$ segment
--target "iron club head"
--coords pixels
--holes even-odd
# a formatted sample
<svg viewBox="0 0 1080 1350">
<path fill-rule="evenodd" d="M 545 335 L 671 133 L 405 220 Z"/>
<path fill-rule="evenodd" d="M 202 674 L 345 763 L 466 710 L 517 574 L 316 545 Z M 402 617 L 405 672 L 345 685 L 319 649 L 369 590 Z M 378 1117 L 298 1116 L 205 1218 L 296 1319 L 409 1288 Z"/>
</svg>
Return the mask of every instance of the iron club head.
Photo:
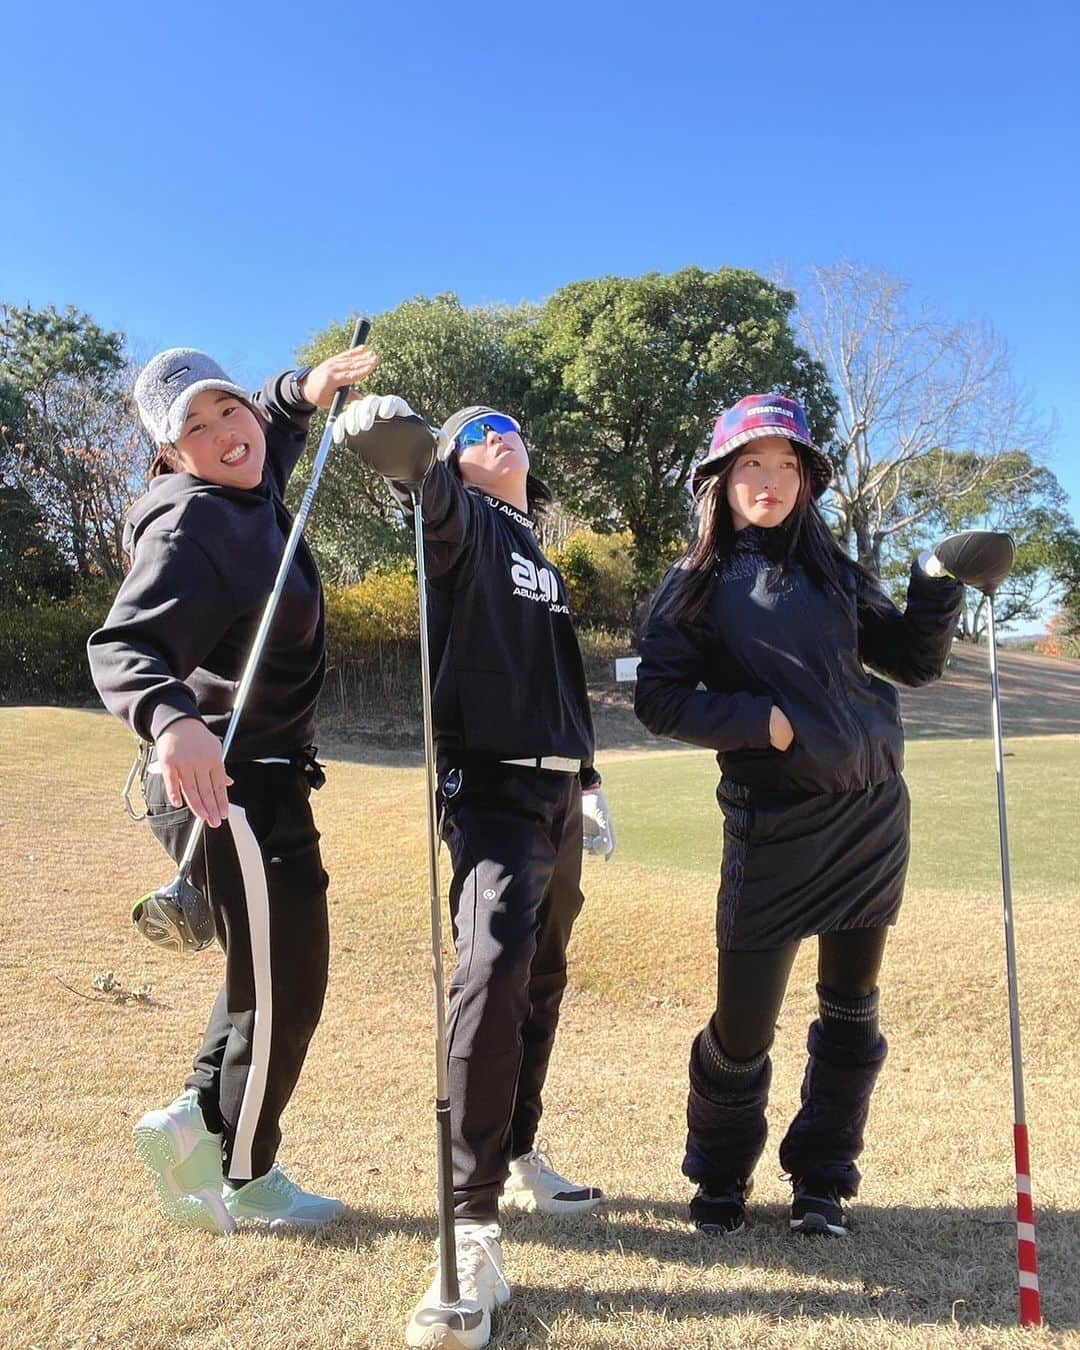
<svg viewBox="0 0 1080 1350">
<path fill-rule="evenodd" d="M 180 953 L 193 953 L 203 950 L 214 941 L 216 929 L 212 909 L 206 897 L 183 876 L 178 875 L 173 881 L 141 897 L 132 908 L 132 922 L 139 932 L 155 945 Z"/>
</svg>

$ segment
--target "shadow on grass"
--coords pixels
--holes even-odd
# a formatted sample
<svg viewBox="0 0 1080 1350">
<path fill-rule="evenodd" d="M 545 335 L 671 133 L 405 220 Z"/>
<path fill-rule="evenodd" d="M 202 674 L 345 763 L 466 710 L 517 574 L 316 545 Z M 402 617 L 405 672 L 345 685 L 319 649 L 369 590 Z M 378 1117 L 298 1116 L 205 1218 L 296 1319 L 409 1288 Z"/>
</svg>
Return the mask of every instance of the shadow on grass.
<svg viewBox="0 0 1080 1350">
<path fill-rule="evenodd" d="M 787 1209 L 777 1205 L 751 1206 L 751 1225 L 733 1238 L 707 1238 L 689 1229 L 685 1204 L 612 1197 L 605 1211 L 574 1220 L 514 1214 L 503 1217 L 504 1250 L 515 1297 L 500 1316 L 496 1339 L 521 1344 L 521 1335 L 571 1315 L 585 1322 L 617 1323 L 644 1314 L 670 1323 L 755 1316 L 771 1321 L 844 1317 L 907 1326 L 928 1324 L 1010 1328 L 1017 1323 L 1015 1228 L 1012 1213 L 1003 1208 L 978 1208 L 853 1205 L 853 1233 L 845 1240 L 796 1238 L 787 1231 Z M 1037 1214 L 1044 1316 L 1053 1330 L 1080 1329 L 1080 1295 L 1075 1278 L 1080 1241 L 1080 1212 L 1045 1209 Z M 309 1233 L 274 1232 L 273 1238 L 359 1251 L 390 1233 L 435 1242 L 434 1216 L 383 1216 L 351 1209 L 336 1223 Z M 515 1252 L 529 1248 L 550 1250 L 564 1269 L 566 1252 L 580 1253 L 584 1281 L 565 1285 L 514 1282 Z M 620 1263 L 630 1261 L 639 1280 L 641 1259 L 659 1269 L 656 1285 L 620 1282 Z M 701 1286 L 674 1290 L 661 1287 L 667 1269 L 686 1285 L 700 1272 Z M 762 1272 L 761 1288 L 753 1287 L 753 1272 Z M 417 1293 L 423 1285 L 423 1272 L 417 1269 Z"/>
</svg>

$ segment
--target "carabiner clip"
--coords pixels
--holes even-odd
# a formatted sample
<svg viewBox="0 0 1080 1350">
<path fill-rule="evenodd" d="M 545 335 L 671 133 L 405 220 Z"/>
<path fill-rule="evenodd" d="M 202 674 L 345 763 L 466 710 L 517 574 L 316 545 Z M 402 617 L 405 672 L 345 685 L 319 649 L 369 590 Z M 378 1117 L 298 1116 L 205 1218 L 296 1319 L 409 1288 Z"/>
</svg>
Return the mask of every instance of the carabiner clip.
<svg viewBox="0 0 1080 1350">
<path fill-rule="evenodd" d="M 139 822 L 145 820 L 148 814 L 145 808 L 141 814 L 136 813 L 131 802 L 131 794 L 136 778 L 140 780 L 140 789 L 149 759 L 151 748 L 151 744 L 140 739 L 136 757 L 128 774 L 122 792 L 122 800 L 125 812 L 132 821 Z"/>
</svg>

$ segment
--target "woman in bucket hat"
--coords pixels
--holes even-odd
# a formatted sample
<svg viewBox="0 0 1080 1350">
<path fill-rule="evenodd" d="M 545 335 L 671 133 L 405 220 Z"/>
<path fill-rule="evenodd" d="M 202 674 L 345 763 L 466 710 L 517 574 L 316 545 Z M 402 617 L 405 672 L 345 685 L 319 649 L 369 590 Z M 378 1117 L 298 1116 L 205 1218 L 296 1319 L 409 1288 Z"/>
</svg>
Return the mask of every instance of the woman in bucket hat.
<svg viewBox="0 0 1080 1350">
<path fill-rule="evenodd" d="M 848 1224 L 842 1201 L 855 1195 L 870 1095 L 887 1050 L 878 1025 L 878 978 L 887 932 L 900 907 L 909 849 L 909 800 L 902 777 L 903 737 L 896 691 L 887 680 L 918 686 L 941 676 L 964 591 L 929 553 L 913 564 L 903 613 L 884 595 L 876 580 L 837 546 L 816 504 L 830 482 L 830 463 L 813 442 L 802 406 L 787 396 L 760 393 L 743 399 L 717 420 L 710 448 L 692 477 L 699 514 L 696 540 L 660 586 L 640 646 L 635 712 L 651 732 L 715 750 L 722 773 L 717 795 L 723 818 L 723 858 L 717 904 L 718 976 L 716 1010 L 691 1047 L 685 1175 L 699 1185 L 690 1207 L 691 1220 L 706 1234 L 741 1230 L 753 1171 L 764 1146 L 773 1032 L 800 940 L 817 936 L 819 1015 L 810 1028 L 802 1104 L 780 1145 L 780 1159 L 794 1186 L 789 1225 L 794 1232 L 845 1235 Z"/>
</svg>

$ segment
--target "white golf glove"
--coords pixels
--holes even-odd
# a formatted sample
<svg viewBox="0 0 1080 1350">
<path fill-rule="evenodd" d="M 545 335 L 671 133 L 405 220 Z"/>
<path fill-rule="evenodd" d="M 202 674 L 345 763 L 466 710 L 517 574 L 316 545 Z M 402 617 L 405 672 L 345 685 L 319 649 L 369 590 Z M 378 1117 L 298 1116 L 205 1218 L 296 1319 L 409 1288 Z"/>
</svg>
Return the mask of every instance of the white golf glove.
<svg viewBox="0 0 1080 1350">
<path fill-rule="evenodd" d="M 609 808 L 602 790 L 597 787 L 583 790 L 582 797 L 583 849 L 587 852 L 608 860 L 615 851 L 616 838 Z"/>
<path fill-rule="evenodd" d="M 350 435 L 371 430 L 376 420 L 414 416 L 413 411 L 406 401 L 399 396 L 370 394 L 348 403 L 343 413 L 335 420 L 333 428 L 333 440 L 336 445 L 343 445 Z"/>
</svg>

